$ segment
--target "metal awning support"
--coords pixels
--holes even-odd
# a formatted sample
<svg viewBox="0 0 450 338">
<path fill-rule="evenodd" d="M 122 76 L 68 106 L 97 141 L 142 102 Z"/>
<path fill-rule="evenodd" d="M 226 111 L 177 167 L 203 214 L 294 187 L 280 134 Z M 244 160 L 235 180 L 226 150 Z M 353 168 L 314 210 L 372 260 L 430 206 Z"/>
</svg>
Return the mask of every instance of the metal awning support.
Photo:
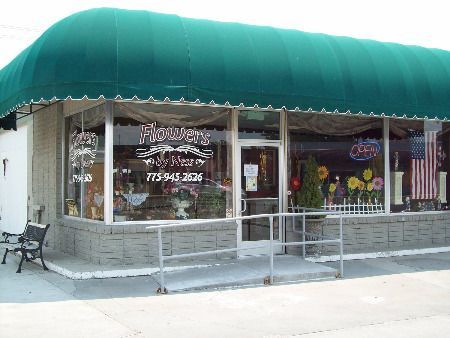
<svg viewBox="0 0 450 338">
<path fill-rule="evenodd" d="M 27 105 L 24 105 L 0 119 L 0 129 L 9 130 L 17 130 L 17 121 L 21 119 L 29 116 L 41 110 L 46 108 L 55 103 L 62 101 L 63 100 L 57 100 L 52 102 L 48 101 L 47 103 L 34 103 L 32 102 Z M 28 105 L 28 111 L 20 110 Z"/>
<path fill-rule="evenodd" d="M 11 113 L 5 117 L 1 118 L 0 119 L 0 131 L 1 129 L 8 130 L 17 130 L 17 126 L 16 122 L 17 120 L 16 115 L 15 113 Z"/>
</svg>

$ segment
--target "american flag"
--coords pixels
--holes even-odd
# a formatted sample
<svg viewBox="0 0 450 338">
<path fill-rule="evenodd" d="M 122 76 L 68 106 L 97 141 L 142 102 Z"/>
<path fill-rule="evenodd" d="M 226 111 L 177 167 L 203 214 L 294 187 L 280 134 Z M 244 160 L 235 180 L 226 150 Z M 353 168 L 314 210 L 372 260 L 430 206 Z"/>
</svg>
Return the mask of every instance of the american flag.
<svg viewBox="0 0 450 338">
<path fill-rule="evenodd" d="M 437 170 L 437 144 L 436 140 L 437 136 L 437 131 L 410 131 L 411 161 L 411 199 L 434 199 L 437 194 L 437 186 L 436 182 Z"/>
</svg>

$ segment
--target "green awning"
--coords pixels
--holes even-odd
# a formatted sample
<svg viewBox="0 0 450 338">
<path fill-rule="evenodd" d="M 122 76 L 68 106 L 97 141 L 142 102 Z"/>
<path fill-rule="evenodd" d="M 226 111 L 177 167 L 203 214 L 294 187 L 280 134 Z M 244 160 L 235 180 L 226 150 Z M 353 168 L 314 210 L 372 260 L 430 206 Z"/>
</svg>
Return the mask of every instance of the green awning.
<svg viewBox="0 0 450 338">
<path fill-rule="evenodd" d="M 0 118 L 22 104 L 41 100 L 87 97 L 94 99 L 102 95 L 107 99 L 119 96 L 125 99 L 134 97 L 179 100 L 223 103 L 280 107 L 346 112 L 347 111 L 413 117 L 447 119 L 450 115 L 450 52 L 442 50 L 310 33 L 266 27 L 183 18 L 174 15 L 106 8 L 101 8 L 81 12 L 70 16 L 55 24 L 0 72 Z"/>
</svg>

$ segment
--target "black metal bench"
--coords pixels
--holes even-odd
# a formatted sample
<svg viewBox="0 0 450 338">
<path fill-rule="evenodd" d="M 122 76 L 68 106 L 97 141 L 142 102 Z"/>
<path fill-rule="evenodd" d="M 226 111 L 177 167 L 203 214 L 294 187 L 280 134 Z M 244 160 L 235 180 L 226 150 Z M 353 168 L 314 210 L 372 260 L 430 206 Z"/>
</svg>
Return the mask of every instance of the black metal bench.
<svg viewBox="0 0 450 338">
<path fill-rule="evenodd" d="M 21 268 L 24 260 L 28 262 L 40 258 L 44 270 L 49 270 L 44 263 L 42 249 L 45 236 L 50 224 L 44 225 L 28 221 L 24 231 L 22 234 L 13 234 L 5 232 L 2 233 L 3 238 L 0 242 L 0 247 L 6 248 L 1 265 L 6 263 L 6 257 L 9 252 L 17 253 L 21 252 L 21 260 L 18 268 L 17 273 L 21 273 Z"/>
</svg>

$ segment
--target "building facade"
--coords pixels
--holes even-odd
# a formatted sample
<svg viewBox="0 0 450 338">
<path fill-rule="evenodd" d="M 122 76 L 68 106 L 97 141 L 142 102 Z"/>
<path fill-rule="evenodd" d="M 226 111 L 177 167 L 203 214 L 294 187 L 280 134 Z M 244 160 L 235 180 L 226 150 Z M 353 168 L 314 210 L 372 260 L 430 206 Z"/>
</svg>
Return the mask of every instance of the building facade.
<svg viewBox="0 0 450 338">
<path fill-rule="evenodd" d="M 448 184 L 450 135 L 447 117 L 450 113 L 450 52 L 279 29 L 180 18 L 176 16 L 114 9 L 97 9 L 76 14 L 56 24 L 0 72 L 0 106 L 4 124 L 21 114 L 33 122 L 27 154 L 32 154 L 32 165 L 27 172 L 31 193 L 28 204 L 32 214 L 51 224 L 47 241 L 51 247 L 98 264 L 157 263 L 156 232 L 146 228 L 155 225 L 199 219 L 219 219 L 244 215 L 286 212 L 299 205 L 308 160 L 314 160 L 318 166 L 321 208 L 344 212 L 344 252 L 370 252 L 445 245 L 450 239 L 450 214 L 448 210 Z M 164 253 L 175 254 L 234 247 L 255 248 L 254 254 L 264 253 L 258 246 L 269 238 L 268 223 L 258 221 L 188 226 L 163 232 Z M 295 237 L 292 220 L 275 223 L 274 238 L 279 241 L 292 241 Z M 320 226 L 322 235 L 337 236 L 339 219 L 328 216 Z M 336 254 L 339 248 L 322 244 L 319 254 Z"/>
</svg>

